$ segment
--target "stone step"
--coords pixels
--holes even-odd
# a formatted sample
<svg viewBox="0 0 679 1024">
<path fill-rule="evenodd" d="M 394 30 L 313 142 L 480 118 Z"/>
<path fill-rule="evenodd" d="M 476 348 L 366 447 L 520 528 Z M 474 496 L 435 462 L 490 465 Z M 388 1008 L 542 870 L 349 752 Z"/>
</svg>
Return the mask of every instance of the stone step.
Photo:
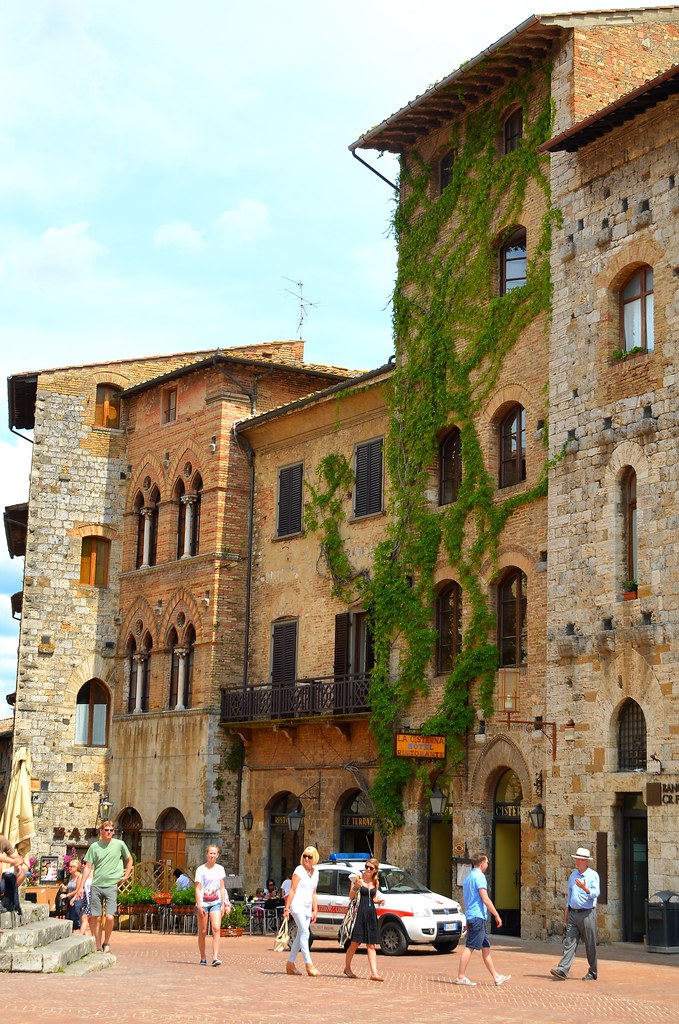
<svg viewBox="0 0 679 1024">
<path fill-rule="evenodd" d="M 4 911 L 0 911 L 0 929 L 9 929 L 38 921 L 47 920 L 49 917 L 49 905 L 43 904 L 21 902 L 22 914 Z"/>
<path fill-rule="evenodd" d="M 43 920 L 34 921 L 0 933 L 0 951 L 35 949 L 71 935 L 72 931 L 72 922 L 54 918 Z"/>
<path fill-rule="evenodd" d="M 92 952 L 82 958 L 67 965 L 63 970 L 65 974 L 78 976 L 105 969 L 109 967 L 115 966 L 116 958 L 113 954 L 108 954 L 101 952 Z"/>
<path fill-rule="evenodd" d="M 54 973 L 64 970 L 72 963 L 95 952 L 95 942 L 93 937 L 76 934 L 61 938 L 51 942 L 47 945 L 34 948 L 14 949 L 0 952 L 0 971 L 8 972 L 41 973 Z M 115 958 L 105 954 L 98 954 L 110 961 L 115 962 Z M 100 966 L 109 966 L 109 962 Z"/>
</svg>

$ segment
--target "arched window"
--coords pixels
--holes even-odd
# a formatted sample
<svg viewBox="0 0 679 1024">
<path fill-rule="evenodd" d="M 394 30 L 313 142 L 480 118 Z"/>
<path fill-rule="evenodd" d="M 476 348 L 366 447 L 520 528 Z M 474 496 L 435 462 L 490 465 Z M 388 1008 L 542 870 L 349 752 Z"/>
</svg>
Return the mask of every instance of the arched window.
<svg viewBox="0 0 679 1024">
<path fill-rule="evenodd" d="M 156 565 L 157 551 L 158 517 L 160 497 L 159 489 L 156 486 L 151 492 L 148 504 L 150 511 L 150 522 L 148 558 L 147 564 L 150 566 Z"/>
<path fill-rule="evenodd" d="M 139 492 L 135 499 L 135 510 L 138 516 L 137 537 L 136 567 L 141 568 L 156 565 L 157 547 L 158 519 L 160 496 L 159 487 L 153 486 L 147 499 Z"/>
<path fill-rule="evenodd" d="M 511 113 L 504 123 L 504 150 L 506 154 L 519 148 L 523 133 L 523 123 L 522 110 L 519 108 Z"/>
<path fill-rule="evenodd" d="M 96 390 L 95 426 L 106 428 L 118 428 L 120 424 L 120 395 L 121 389 L 109 384 L 99 384 Z"/>
<path fill-rule="evenodd" d="M 130 637 L 126 646 L 126 652 L 129 682 L 128 697 L 128 713 L 136 713 L 147 712 L 149 708 L 149 699 L 151 664 L 152 640 L 148 631 L 144 636 L 140 648 L 138 648 L 134 638 Z"/>
<path fill-rule="evenodd" d="M 143 823 L 141 817 L 136 809 L 128 806 L 118 817 L 118 828 L 121 834 L 121 838 L 137 861 L 141 859 L 141 832 L 143 827 Z"/>
<path fill-rule="evenodd" d="M 461 589 L 458 583 L 454 582 L 444 588 L 439 594 L 437 600 L 437 674 L 449 673 L 452 669 L 456 658 L 461 648 L 462 628 L 462 600 Z"/>
<path fill-rule="evenodd" d="M 130 636 L 125 647 L 127 677 L 128 681 L 128 694 L 127 709 L 128 713 L 133 713 L 136 703 L 137 673 L 137 668 L 135 656 L 137 647 L 134 637 Z"/>
<path fill-rule="evenodd" d="M 527 580 L 525 574 L 519 569 L 513 568 L 505 574 L 498 587 L 498 643 L 500 667 L 520 666 L 527 664 Z"/>
<path fill-rule="evenodd" d="M 525 409 L 518 404 L 511 408 L 500 423 L 500 464 L 499 487 L 507 487 L 525 480 L 526 476 L 526 418 Z"/>
<path fill-rule="evenodd" d="M 168 638 L 168 645 L 170 649 L 171 656 L 170 663 L 170 676 L 169 699 L 168 706 L 170 710 L 174 709 L 177 703 L 179 672 L 179 665 L 180 659 L 177 650 L 179 644 L 178 637 L 176 630 L 173 627 Z"/>
<path fill-rule="evenodd" d="M 621 707 L 618 724 L 618 771 L 633 771 L 646 768 L 647 762 L 647 734 L 645 717 L 640 705 L 629 698 Z"/>
<path fill-rule="evenodd" d="M 439 191 L 441 194 L 452 181 L 454 164 L 454 151 L 451 150 L 444 154 L 439 163 Z"/>
<path fill-rule="evenodd" d="M 654 347 L 654 315 L 653 270 L 650 266 L 643 266 L 634 272 L 620 290 L 620 347 L 623 352 L 630 352 L 633 348 L 651 352 Z"/>
<path fill-rule="evenodd" d="M 637 500 L 636 473 L 630 467 L 623 476 L 621 484 L 621 504 L 624 516 L 623 533 L 623 538 L 625 566 L 625 582 L 629 584 L 638 580 L 637 531 Z"/>
<path fill-rule="evenodd" d="M 178 504 L 177 533 L 177 559 L 181 558 L 184 553 L 186 526 L 187 504 L 184 500 L 185 488 L 183 481 L 180 479 L 177 483 L 174 492 L 174 497 Z"/>
<path fill-rule="evenodd" d="M 453 427 L 442 440 L 439 451 L 439 504 L 443 505 L 454 502 L 457 498 L 462 476 L 461 445 L 461 436 L 458 427 Z"/>
<path fill-rule="evenodd" d="M 141 513 L 145 503 L 142 492 L 138 492 L 135 497 L 134 502 L 134 507 L 137 518 L 137 536 L 135 562 L 135 567 L 139 568 L 143 563 L 145 528 L 145 516 Z"/>
<path fill-rule="evenodd" d="M 192 625 L 189 625 L 186 630 L 184 640 L 184 644 L 186 652 L 185 688 L 184 699 L 184 707 L 188 709 L 192 707 L 193 675 L 196 633 Z"/>
<path fill-rule="evenodd" d="M 514 289 L 525 285 L 527 280 L 527 263 L 526 232 L 524 228 L 519 228 L 506 239 L 500 251 L 500 294 L 504 295 Z"/>
<path fill-rule="evenodd" d="M 200 527 L 201 511 L 201 503 L 203 484 L 202 477 L 197 473 L 193 481 L 193 494 L 196 496 L 193 504 L 193 512 L 190 537 L 190 553 L 193 557 L 199 553 Z"/>
<path fill-rule="evenodd" d="M 108 690 L 100 680 L 93 679 L 84 684 L 79 691 L 76 700 L 75 743 L 79 745 L 106 747 L 108 740 L 109 704 L 110 699 Z"/>
<path fill-rule="evenodd" d="M 109 554 L 110 550 L 110 541 L 104 538 L 95 536 L 83 537 L 81 545 L 80 582 L 83 585 L 104 588 L 108 587 Z"/>
</svg>

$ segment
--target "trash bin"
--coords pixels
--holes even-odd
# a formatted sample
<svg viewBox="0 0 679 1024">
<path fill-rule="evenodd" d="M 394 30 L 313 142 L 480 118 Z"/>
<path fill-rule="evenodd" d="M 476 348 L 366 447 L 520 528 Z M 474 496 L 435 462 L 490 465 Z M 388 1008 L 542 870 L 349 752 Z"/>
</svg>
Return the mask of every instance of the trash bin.
<svg viewBox="0 0 679 1024">
<path fill-rule="evenodd" d="M 679 953 L 679 894 L 668 891 L 659 891 L 652 895 L 645 903 L 646 931 L 646 948 L 647 952 L 668 953 Z"/>
</svg>

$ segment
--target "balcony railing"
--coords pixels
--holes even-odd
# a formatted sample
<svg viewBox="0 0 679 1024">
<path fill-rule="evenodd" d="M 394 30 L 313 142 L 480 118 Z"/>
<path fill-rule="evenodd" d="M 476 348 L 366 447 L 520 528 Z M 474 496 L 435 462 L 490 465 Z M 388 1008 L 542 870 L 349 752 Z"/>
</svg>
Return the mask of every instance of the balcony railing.
<svg viewBox="0 0 679 1024">
<path fill-rule="evenodd" d="M 221 690 L 221 722 L 227 722 L 285 719 L 334 714 L 352 714 L 370 711 L 368 703 L 370 680 L 368 673 L 301 679 L 288 683 L 249 686 L 243 690 Z"/>
</svg>

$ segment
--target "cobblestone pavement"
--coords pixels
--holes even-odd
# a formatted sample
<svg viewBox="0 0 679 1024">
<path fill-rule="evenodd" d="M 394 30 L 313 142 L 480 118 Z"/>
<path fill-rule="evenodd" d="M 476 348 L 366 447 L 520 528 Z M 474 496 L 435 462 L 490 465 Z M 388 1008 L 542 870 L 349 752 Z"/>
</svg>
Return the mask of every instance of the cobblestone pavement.
<svg viewBox="0 0 679 1024">
<path fill-rule="evenodd" d="M 464 1019 L 464 1024 L 501 1024 L 523 1020 L 524 1024 L 584 1024 L 595 1021 L 629 1024 L 652 1020 L 653 1024 L 679 1023 L 679 955 L 647 954 L 642 947 L 623 945 L 599 948 L 599 981 L 582 983 L 587 963 L 578 956 L 567 982 L 553 980 L 548 971 L 558 960 L 560 946 L 493 937 L 493 956 L 497 969 L 513 978 L 497 989 L 475 953 L 468 973 L 478 987 L 464 988 L 453 985 L 459 954 L 443 955 L 417 949 L 400 958 L 378 957 L 385 984 L 370 983 L 364 952 L 355 957 L 354 968 L 365 977 L 355 981 L 342 976 L 343 957 L 335 943 L 316 942 L 312 951 L 321 978 L 285 976 L 285 955 L 272 952 L 273 937 L 224 938 L 221 942 L 222 967 L 199 967 L 195 936 L 114 933 L 112 946 L 118 962 L 114 968 L 80 977 L 65 975 L 0 975 L 0 1008 L 3 1020 L 26 1024 L 99 1019 L 154 1024 L 222 1024 L 226 1019 L 251 1024 L 297 1019 L 315 1024 L 367 1024 L 375 1018 L 407 1024 L 431 1024 L 444 1016 Z"/>
</svg>

